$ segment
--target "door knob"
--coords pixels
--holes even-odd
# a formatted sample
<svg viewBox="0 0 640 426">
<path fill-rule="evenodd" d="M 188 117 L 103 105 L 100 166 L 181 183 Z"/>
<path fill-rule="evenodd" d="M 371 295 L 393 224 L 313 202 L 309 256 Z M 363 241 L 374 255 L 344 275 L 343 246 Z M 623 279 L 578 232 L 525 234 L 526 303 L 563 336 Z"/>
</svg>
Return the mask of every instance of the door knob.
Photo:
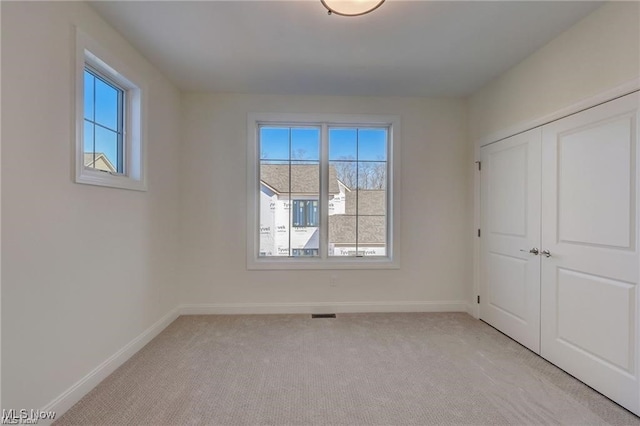
<svg viewBox="0 0 640 426">
<path fill-rule="evenodd" d="M 529 249 L 528 252 L 535 255 L 538 255 L 539 253 L 538 249 L 534 247 L 535 248 Z M 523 252 L 527 252 L 527 250 L 522 249 L 519 251 Z"/>
<path fill-rule="evenodd" d="M 548 258 L 551 257 L 551 254 L 549 250 L 544 250 L 540 253 L 543 255 Z"/>
</svg>

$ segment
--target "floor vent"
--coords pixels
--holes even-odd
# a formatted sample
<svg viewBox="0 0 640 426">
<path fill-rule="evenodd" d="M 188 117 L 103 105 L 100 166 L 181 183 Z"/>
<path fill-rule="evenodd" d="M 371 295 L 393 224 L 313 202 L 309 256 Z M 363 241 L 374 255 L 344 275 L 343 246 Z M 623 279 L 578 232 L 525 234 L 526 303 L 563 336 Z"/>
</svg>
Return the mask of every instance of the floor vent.
<svg viewBox="0 0 640 426">
<path fill-rule="evenodd" d="M 312 319 L 321 318 L 336 318 L 336 314 L 312 314 L 311 317 Z"/>
</svg>

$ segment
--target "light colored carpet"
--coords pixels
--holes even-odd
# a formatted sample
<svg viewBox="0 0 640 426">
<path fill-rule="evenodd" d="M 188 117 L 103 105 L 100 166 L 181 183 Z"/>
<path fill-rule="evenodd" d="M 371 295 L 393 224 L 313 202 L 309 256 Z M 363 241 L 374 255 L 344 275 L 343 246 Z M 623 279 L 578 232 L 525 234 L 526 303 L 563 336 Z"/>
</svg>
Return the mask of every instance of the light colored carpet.
<svg viewBox="0 0 640 426">
<path fill-rule="evenodd" d="M 462 313 L 399 313 L 395 314 L 338 314 L 337 319 L 314 319 L 304 315 L 182 316 L 69 410 L 55 425 L 181 425 L 200 424 L 223 425 L 420 425 L 443 424 L 503 425 L 508 424 L 637 425 L 640 419 L 482 322 Z"/>
</svg>

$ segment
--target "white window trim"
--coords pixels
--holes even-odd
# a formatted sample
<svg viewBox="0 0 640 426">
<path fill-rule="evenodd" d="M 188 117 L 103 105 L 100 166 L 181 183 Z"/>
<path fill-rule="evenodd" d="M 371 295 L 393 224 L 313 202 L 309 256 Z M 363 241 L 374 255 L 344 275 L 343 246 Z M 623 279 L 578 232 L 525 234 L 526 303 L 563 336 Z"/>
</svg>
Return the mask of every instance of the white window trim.
<svg viewBox="0 0 640 426">
<path fill-rule="evenodd" d="M 350 269 L 400 269 L 400 222 L 401 212 L 400 133 L 400 116 L 384 115 L 274 113 L 273 113 L 248 113 L 247 180 L 247 270 L 327 270 Z M 321 253 L 321 258 L 259 257 L 259 190 L 258 163 L 259 159 L 258 138 L 258 124 L 307 125 L 325 126 L 338 125 L 352 125 L 362 127 L 369 125 L 386 125 L 390 127 L 389 138 L 388 162 L 390 170 L 388 177 L 387 219 L 387 251 L 388 255 L 384 257 L 355 257 L 327 256 Z M 320 194 L 321 206 L 320 223 L 321 229 L 327 230 L 328 222 L 328 206 L 325 191 L 328 185 L 328 176 L 324 174 L 320 183 Z M 323 140 L 321 146 L 321 168 L 328 160 L 328 142 Z M 327 131 L 322 131 L 322 138 L 326 137 Z"/>
<path fill-rule="evenodd" d="M 111 52 L 105 49 L 92 38 L 80 29 L 76 27 L 75 89 L 75 118 L 74 175 L 76 183 L 102 186 L 141 191 L 147 191 L 146 176 L 146 86 L 142 77 L 125 65 L 126 64 Z M 124 121 L 123 138 L 125 165 L 124 174 L 117 174 L 84 167 L 84 74 L 85 64 L 89 64 L 94 68 L 107 76 L 125 90 Z"/>
</svg>

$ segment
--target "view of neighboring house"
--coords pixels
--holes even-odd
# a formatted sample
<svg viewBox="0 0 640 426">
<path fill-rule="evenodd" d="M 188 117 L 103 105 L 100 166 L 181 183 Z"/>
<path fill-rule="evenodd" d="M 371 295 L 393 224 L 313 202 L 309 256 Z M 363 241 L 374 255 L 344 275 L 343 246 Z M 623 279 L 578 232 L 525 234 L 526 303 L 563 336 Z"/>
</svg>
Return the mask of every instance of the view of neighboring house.
<svg viewBox="0 0 640 426">
<path fill-rule="evenodd" d="M 84 152 L 84 166 L 87 167 L 114 173 L 117 173 L 117 169 L 112 164 L 104 153 L 96 152 Z"/>
<path fill-rule="evenodd" d="M 315 164 L 263 164 L 260 168 L 260 256 L 319 256 L 320 213 L 319 196 L 319 166 Z M 328 237 L 329 247 L 328 256 L 384 256 L 386 252 L 386 202 L 384 190 L 365 190 L 348 188 L 338 177 L 335 168 L 331 166 L 329 170 L 329 200 L 328 204 L 329 224 Z"/>
</svg>

